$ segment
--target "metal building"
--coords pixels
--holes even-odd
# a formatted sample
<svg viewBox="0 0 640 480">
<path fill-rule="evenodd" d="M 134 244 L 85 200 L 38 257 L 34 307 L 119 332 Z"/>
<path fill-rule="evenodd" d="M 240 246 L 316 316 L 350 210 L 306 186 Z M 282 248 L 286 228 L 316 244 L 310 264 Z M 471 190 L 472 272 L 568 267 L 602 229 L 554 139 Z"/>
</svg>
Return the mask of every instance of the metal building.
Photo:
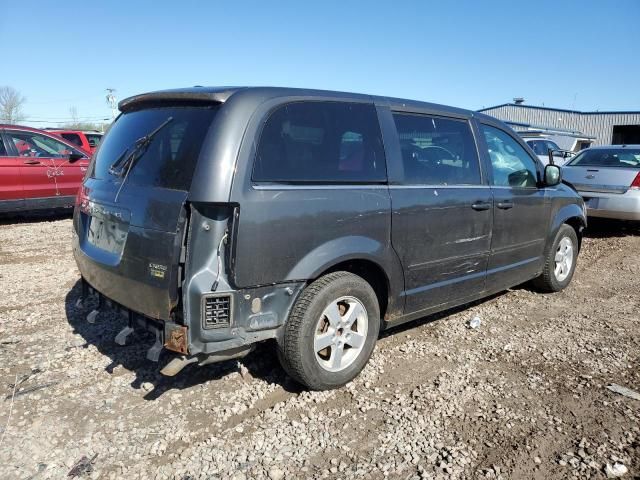
<svg viewBox="0 0 640 480">
<path fill-rule="evenodd" d="M 478 111 L 510 123 L 515 130 L 523 130 L 527 127 L 532 128 L 570 131 L 582 134 L 587 137 L 594 137 L 594 145 L 621 144 L 640 144 L 640 111 L 584 112 L 535 106 L 526 105 L 522 104 L 523 100 L 518 98 L 515 102 L 482 109 Z"/>
</svg>

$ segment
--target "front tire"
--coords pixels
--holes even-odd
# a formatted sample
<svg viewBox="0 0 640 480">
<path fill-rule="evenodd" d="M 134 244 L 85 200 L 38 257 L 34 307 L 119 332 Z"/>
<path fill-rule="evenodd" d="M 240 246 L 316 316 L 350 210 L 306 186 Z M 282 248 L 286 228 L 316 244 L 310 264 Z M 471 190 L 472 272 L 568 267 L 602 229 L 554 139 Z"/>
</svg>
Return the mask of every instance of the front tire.
<svg viewBox="0 0 640 480">
<path fill-rule="evenodd" d="M 538 289 L 545 292 L 557 292 L 562 290 L 568 286 L 572 278 L 575 271 L 578 253 L 578 239 L 575 230 L 567 224 L 563 224 L 558 231 L 554 240 L 551 246 L 546 253 L 544 268 L 542 274 L 533 281 L 534 286 Z"/>
<path fill-rule="evenodd" d="M 289 375 L 300 383 L 313 390 L 327 390 L 342 386 L 355 378 L 369 360 L 378 337 L 380 325 L 380 313 L 378 300 L 372 287 L 362 278 L 349 272 L 335 272 L 326 275 L 311 283 L 302 293 L 296 302 L 284 327 L 284 334 L 278 345 L 278 352 L 281 363 Z"/>
</svg>

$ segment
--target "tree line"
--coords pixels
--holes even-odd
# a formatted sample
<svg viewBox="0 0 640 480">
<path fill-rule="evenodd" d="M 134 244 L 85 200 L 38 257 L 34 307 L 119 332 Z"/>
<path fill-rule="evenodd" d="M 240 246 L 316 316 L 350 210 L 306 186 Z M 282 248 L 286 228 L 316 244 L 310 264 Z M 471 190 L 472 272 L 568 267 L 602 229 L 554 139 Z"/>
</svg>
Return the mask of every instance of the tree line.
<svg viewBox="0 0 640 480">
<path fill-rule="evenodd" d="M 10 86 L 2 86 L 0 89 L 0 123 L 15 124 L 22 122 L 28 118 L 24 110 L 24 106 L 27 100 L 19 91 Z M 76 130 L 94 130 L 101 131 L 105 130 L 108 124 L 104 124 L 92 122 L 79 121 L 76 107 L 71 107 L 69 110 L 71 121 L 60 125 L 61 128 L 66 128 Z"/>
</svg>

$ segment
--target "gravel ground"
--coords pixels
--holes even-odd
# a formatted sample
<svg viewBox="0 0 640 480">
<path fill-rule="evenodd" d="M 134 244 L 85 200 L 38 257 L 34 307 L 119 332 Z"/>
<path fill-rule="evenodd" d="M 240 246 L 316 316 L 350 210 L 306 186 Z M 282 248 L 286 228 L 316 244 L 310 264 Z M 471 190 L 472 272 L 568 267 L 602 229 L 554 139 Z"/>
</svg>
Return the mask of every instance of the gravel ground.
<svg viewBox="0 0 640 480">
<path fill-rule="evenodd" d="M 71 222 L 68 217 L 3 219 L 0 225 L 0 419 L 0 479 L 59 479 L 76 474 L 88 478 L 173 478 L 181 480 L 207 478 L 399 478 L 606 478 L 606 464 L 622 463 L 627 469 L 626 479 L 640 476 L 640 402 L 605 389 L 612 382 L 640 391 L 640 254 L 640 225 L 598 223 L 585 240 L 572 286 L 560 294 L 540 295 L 521 287 L 473 305 L 409 324 L 384 335 L 364 372 L 347 387 L 331 392 L 304 392 L 286 377 L 268 345 L 241 361 L 186 370 L 172 379 L 163 378 L 144 356 L 152 338 L 145 336 L 131 346 L 119 347 L 112 340 L 125 321 L 110 314 L 101 314 L 93 326 L 84 321 L 86 313 L 73 307 L 79 293 L 78 276 L 69 245 Z M 483 321 L 478 329 L 469 329 L 466 323 L 477 314 Z"/>
</svg>

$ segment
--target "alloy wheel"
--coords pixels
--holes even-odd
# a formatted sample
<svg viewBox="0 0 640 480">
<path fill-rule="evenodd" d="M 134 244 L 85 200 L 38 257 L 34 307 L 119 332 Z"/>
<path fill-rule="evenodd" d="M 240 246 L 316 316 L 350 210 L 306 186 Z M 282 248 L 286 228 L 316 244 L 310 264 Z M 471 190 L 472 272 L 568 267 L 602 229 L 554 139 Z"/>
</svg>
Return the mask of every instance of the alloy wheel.
<svg viewBox="0 0 640 480">
<path fill-rule="evenodd" d="M 321 367 L 329 372 L 337 372 L 345 369 L 351 365 L 360 354 L 364 346 L 367 334 L 368 322 L 367 312 L 362 303 L 354 297 L 344 296 L 332 302 L 325 308 L 317 323 L 314 333 L 314 347 L 315 357 Z"/>
<path fill-rule="evenodd" d="M 554 260 L 555 260 L 555 264 L 554 275 L 559 282 L 563 282 L 570 274 L 573 264 L 573 244 L 570 238 L 564 236 L 559 243 L 556 252 Z"/>
</svg>

